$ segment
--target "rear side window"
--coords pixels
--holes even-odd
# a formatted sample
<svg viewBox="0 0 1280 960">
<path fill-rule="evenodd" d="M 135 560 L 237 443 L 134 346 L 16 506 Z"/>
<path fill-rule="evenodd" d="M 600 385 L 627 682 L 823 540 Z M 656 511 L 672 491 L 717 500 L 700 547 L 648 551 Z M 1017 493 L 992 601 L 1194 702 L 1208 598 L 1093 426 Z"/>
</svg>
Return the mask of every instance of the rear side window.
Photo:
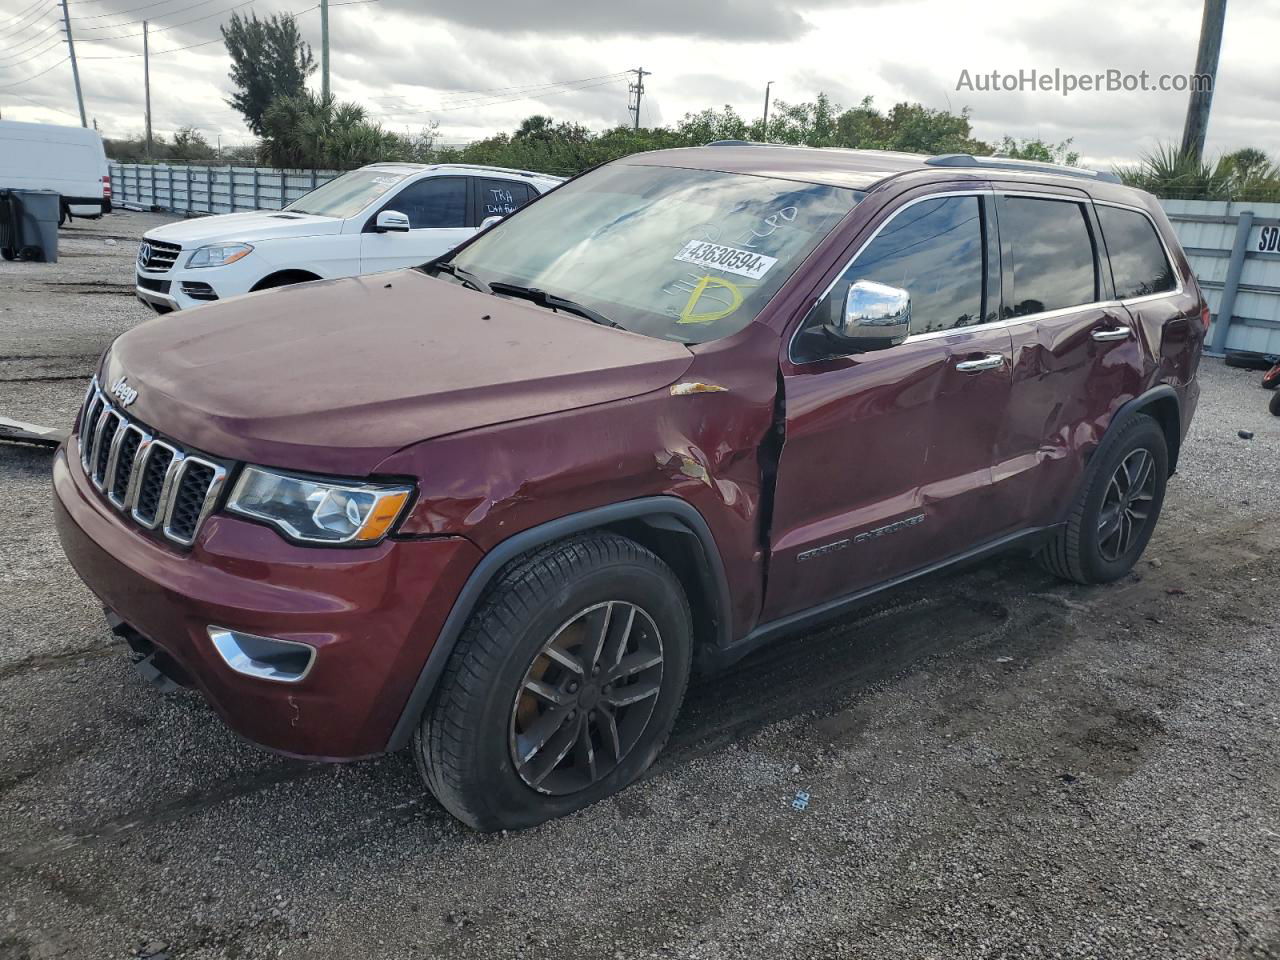
<svg viewBox="0 0 1280 960">
<path fill-rule="evenodd" d="M 1151 220 L 1145 215 L 1136 211 L 1098 204 L 1097 211 L 1109 258 L 1118 300 L 1173 291 L 1176 287 L 1176 278 Z"/>
<path fill-rule="evenodd" d="M 434 177 L 411 184 L 389 201 L 386 207 L 404 213 L 409 219 L 411 229 L 436 228 L 453 228 L 466 226 L 467 180 L 463 177 Z"/>
<path fill-rule="evenodd" d="M 978 196 L 952 196 L 926 200 L 907 206 L 891 218 L 843 274 L 827 296 L 814 308 L 796 342 L 796 357 L 823 355 L 821 339 L 810 342 L 823 325 L 837 322 L 850 284 L 860 280 L 870 280 L 907 290 L 911 299 L 911 335 L 971 326 L 982 322 L 985 271 L 983 219 Z"/>
<path fill-rule="evenodd" d="M 533 195 L 527 183 L 490 179 L 478 179 L 480 219 L 496 215 L 503 216 L 512 213 L 531 199 Z"/>
<path fill-rule="evenodd" d="M 1004 197 L 1000 215 L 1000 231 L 1012 261 L 1012 292 L 1006 299 L 1006 315 L 1022 316 L 1090 303 L 1098 299 L 1094 247 L 1084 207 L 1078 202 L 1019 197 Z"/>
</svg>

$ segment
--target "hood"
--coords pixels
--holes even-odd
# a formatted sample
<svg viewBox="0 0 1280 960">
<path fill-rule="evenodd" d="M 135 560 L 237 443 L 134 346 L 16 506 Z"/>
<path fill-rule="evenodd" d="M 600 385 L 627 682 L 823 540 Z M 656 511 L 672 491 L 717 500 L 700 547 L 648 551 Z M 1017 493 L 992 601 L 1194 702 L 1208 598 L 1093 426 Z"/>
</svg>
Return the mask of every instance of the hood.
<svg viewBox="0 0 1280 960">
<path fill-rule="evenodd" d="M 295 470 L 364 476 L 391 453 L 419 441 L 494 424 L 629 398 L 673 384 L 692 363 L 692 353 L 681 344 L 616 330 L 518 301 L 482 294 L 411 269 L 392 273 L 305 284 L 257 293 L 148 321 L 116 339 L 100 382 L 111 385 L 123 376 L 138 394 L 127 414 L 171 438 L 212 455 Z"/>
<path fill-rule="evenodd" d="M 169 224 L 147 231 L 144 238 L 179 244 L 184 249 L 193 249 L 204 244 L 239 242 L 253 243 L 273 239 L 339 234 L 344 220 L 307 214 L 297 214 L 284 211 L 256 211 L 195 218 Z"/>
</svg>

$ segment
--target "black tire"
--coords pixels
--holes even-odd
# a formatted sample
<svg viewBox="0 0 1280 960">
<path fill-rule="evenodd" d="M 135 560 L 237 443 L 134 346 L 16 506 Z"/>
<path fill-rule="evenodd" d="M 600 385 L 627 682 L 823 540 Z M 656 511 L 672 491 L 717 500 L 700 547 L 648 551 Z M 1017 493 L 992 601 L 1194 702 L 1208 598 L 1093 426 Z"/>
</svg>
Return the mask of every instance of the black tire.
<svg viewBox="0 0 1280 960">
<path fill-rule="evenodd" d="M 1132 417 L 1106 436 L 1090 462 L 1083 484 L 1066 522 L 1040 550 L 1038 558 L 1044 567 L 1061 578 L 1083 584 L 1105 583 L 1119 579 L 1131 570 L 1145 548 L 1158 520 L 1164 496 L 1168 472 L 1168 447 L 1163 428 L 1149 416 L 1139 414 Z M 1152 459 L 1149 498 L 1133 502 L 1133 512 L 1146 512 L 1141 524 L 1130 522 L 1130 538 L 1125 544 L 1123 530 L 1105 537 L 1099 527 L 1104 521 L 1104 504 L 1109 516 L 1116 516 L 1112 502 L 1123 483 L 1112 484 L 1123 464 L 1140 463 L 1139 451 L 1145 451 Z"/>
<path fill-rule="evenodd" d="M 65 204 L 61 204 L 59 210 L 58 226 L 61 227 L 70 219 L 70 212 L 68 206 Z"/>
<path fill-rule="evenodd" d="M 629 785 L 651 764 L 665 744 L 686 691 L 692 654 L 692 627 L 688 601 L 675 575 L 659 557 L 628 538 L 603 532 L 558 541 L 512 562 L 500 572 L 473 614 L 450 657 L 439 687 L 414 737 L 412 750 L 420 774 L 433 794 L 448 811 L 476 830 L 522 829 L 576 811 Z M 606 686 L 610 670 L 578 685 L 582 692 L 571 695 L 573 675 L 544 653 L 547 644 L 581 621 L 583 639 L 595 630 L 586 617 L 604 617 L 595 659 L 608 663 L 598 649 L 614 644 L 619 672 L 630 644 L 657 644 L 661 664 L 645 669 L 645 687 L 656 690 L 648 713 L 626 713 L 640 708 L 608 700 L 620 691 L 639 690 L 639 676 Z M 517 767 L 517 753 L 528 747 L 517 727 L 527 723 L 525 733 L 545 717 L 550 734 L 543 739 L 547 752 Z M 559 707 L 535 697 L 534 723 L 523 720 L 531 682 L 571 699 Z M 608 625 L 615 605 L 635 612 L 613 638 Z M 629 747 L 605 749 L 605 733 L 598 716 L 607 716 L 613 744 L 631 743 Z M 582 646 L 564 645 L 576 664 L 591 659 Z M 552 769 L 536 787 L 530 783 L 539 762 Z M 584 748 L 577 732 L 589 716 Z M 628 666 L 645 660 L 637 654 L 625 657 Z M 567 756 L 555 746 L 572 741 Z"/>
<path fill-rule="evenodd" d="M 1276 416 L 1280 416 L 1280 392 L 1273 394 L 1269 403 L 1269 409 L 1270 413 Z"/>
<path fill-rule="evenodd" d="M 1273 365 L 1261 354 L 1246 352 L 1234 351 L 1225 353 L 1224 361 L 1227 366 L 1243 369 L 1266 371 Z"/>
<path fill-rule="evenodd" d="M 17 256 L 16 252 L 11 248 L 5 247 L 0 249 L 0 258 L 6 261 L 12 261 L 16 260 Z"/>
</svg>

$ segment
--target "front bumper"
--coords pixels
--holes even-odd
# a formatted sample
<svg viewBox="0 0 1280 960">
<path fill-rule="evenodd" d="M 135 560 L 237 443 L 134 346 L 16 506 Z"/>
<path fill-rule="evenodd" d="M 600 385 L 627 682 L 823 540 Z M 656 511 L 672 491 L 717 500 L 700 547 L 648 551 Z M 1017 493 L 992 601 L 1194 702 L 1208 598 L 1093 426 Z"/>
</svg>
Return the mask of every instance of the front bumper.
<svg viewBox="0 0 1280 960">
<path fill-rule="evenodd" d="M 172 658 L 233 730 L 253 742 L 282 753 L 315 759 L 346 760 L 383 752 L 456 595 L 480 558 L 480 550 L 464 538 L 388 541 L 367 549 L 310 548 L 289 544 L 269 528 L 217 513 L 208 519 L 192 549 L 184 552 L 126 524 L 87 482 L 73 438 L 56 454 L 53 470 L 56 526 L 65 552 L 76 571 L 107 608 Z M 216 652 L 207 634 L 210 625 L 311 645 L 317 650 L 313 666 L 301 682 L 287 684 L 236 673 Z"/>
</svg>

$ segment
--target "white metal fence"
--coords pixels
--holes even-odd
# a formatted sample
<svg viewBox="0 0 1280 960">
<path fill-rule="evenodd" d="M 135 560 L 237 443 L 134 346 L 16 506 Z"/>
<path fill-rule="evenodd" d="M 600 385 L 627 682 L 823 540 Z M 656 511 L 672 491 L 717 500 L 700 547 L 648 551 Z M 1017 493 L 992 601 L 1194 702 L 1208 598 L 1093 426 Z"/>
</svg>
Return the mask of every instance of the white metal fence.
<svg viewBox="0 0 1280 960">
<path fill-rule="evenodd" d="M 279 209 L 318 186 L 339 175 L 340 171 L 281 170 L 268 168 L 204 165 L 110 163 L 114 204 L 147 210 L 157 209 L 186 214 L 219 214 L 262 209 Z"/>
<path fill-rule="evenodd" d="M 1280 356 L 1280 203 L 1173 200 L 1161 201 L 1177 233 L 1210 306 L 1214 318 L 1209 337 L 1208 353 L 1219 356 L 1228 350 Z"/>
</svg>

